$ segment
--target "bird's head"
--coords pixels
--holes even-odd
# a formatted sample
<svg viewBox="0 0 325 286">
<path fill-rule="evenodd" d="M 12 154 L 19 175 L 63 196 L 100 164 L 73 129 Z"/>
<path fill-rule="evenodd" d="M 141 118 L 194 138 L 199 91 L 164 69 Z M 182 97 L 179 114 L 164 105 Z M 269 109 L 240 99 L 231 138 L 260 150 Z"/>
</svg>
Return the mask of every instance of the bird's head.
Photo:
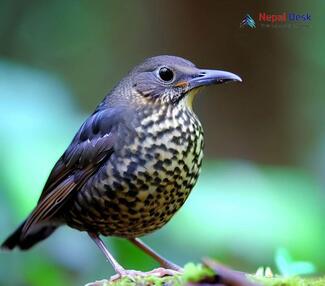
<svg viewBox="0 0 325 286">
<path fill-rule="evenodd" d="M 199 69 L 194 64 L 189 61 L 179 57 L 163 55 L 146 59 L 144 62 L 134 68 L 120 85 L 120 87 L 127 85 L 131 90 L 128 99 L 139 104 L 161 103 L 175 105 L 183 104 L 191 109 L 194 95 L 198 92 L 200 88 L 208 85 L 225 83 L 231 81 L 241 81 L 240 77 L 232 73 L 219 70 Z"/>
</svg>

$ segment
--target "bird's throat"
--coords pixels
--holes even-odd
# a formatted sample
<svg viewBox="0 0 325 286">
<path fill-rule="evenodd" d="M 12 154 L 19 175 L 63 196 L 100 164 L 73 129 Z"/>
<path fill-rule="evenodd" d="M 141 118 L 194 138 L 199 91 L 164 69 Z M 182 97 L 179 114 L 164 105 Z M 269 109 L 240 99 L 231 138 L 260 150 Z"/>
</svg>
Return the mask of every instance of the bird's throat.
<svg viewBox="0 0 325 286">
<path fill-rule="evenodd" d="M 197 87 L 199 88 L 190 89 L 192 90 L 188 91 L 184 99 L 184 102 L 185 106 L 191 110 L 193 110 L 192 105 L 193 107 L 193 102 L 196 95 L 202 88 L 203 87 Z"/>
</svg>

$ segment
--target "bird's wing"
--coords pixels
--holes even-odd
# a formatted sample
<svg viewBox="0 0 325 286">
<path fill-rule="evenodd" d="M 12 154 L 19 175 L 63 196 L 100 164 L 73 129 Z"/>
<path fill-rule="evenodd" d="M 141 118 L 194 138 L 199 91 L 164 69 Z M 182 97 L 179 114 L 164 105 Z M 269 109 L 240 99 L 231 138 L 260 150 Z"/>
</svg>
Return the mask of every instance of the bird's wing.
<svg viewBox="0 0 325 286">
<path fill-rule="evenodd" d="M 101 165 L 113 152 L 113 146 L 116 141 L 116 126 L 119 114 L 112 111 L 104 110 L 93 113 L 85 122 L 79 130 L 68 148 L 56 164 L 51 172 L 49 177 L 44 187 L 43 191 L 36 207 L 27 220 L 22 232 L 24 237 L 33 225 L 46 221 L 59 211 L 71 195 L 81 188 L 81 187 L 90 176 L 96 172 Z"/>
</svg>

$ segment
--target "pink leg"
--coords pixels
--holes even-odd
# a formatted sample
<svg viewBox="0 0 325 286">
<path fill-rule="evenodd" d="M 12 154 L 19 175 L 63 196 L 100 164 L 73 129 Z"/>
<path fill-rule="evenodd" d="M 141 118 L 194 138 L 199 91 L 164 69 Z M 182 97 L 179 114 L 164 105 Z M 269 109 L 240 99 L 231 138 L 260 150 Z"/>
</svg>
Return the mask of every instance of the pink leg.
<svg viewBox="0 0 325 286">
<path fill-rule="evenodd" d="M 182 271 L 182 268 L 179 266 L 175 264 L 164 258 L 156 252 L 151 248 L 144 243 L 138 238 L 133 238 L 128 240 L 131 242 L 142 250 L 158 262 L 159 262 L 162 267 L 173 270 L 178 271 Z"/>
</svg>

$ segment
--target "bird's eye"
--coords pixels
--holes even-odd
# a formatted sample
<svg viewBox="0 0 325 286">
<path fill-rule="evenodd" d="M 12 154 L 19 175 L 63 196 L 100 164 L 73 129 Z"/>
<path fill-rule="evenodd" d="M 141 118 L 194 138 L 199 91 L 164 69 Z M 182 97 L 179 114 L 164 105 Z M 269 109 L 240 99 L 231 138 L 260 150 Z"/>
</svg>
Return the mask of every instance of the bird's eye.
<svg viewBox="0 0 325 286">
<path fill-rule="evenodd" d="M 174 72 L 170 69 L 166 67 L 161 67 L 158 72 L 159 76 L 163 81 L 168 82 L 172 81 L 174 77 Z"/>
</svg>

